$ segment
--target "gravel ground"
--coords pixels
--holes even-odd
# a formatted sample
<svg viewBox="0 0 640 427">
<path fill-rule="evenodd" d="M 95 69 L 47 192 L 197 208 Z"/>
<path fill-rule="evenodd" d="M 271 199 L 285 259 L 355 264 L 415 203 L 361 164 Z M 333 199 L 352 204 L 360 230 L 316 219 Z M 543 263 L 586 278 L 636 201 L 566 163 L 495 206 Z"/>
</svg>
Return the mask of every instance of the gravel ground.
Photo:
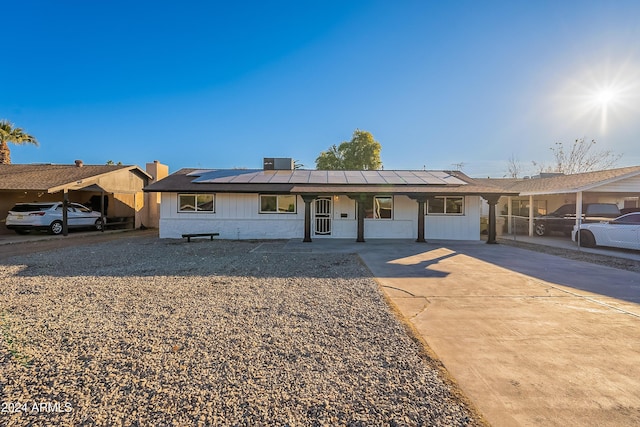
<svg viewBox="0 0 640 427">
<path fill-rule="evenodd" d="M 0 425 L 137 425 L 152 426 L 175 425 L 383 426 L 387 425 L 472 426 L 483 424 L 441 369 L 438 362 L 430 359 L 389 309 L 370 274 L 353 255 L 251 253 L 258 243 L 222 241 L 175 242 L 144 236 L 15 257 L 0 262 Z"/>
</svg>

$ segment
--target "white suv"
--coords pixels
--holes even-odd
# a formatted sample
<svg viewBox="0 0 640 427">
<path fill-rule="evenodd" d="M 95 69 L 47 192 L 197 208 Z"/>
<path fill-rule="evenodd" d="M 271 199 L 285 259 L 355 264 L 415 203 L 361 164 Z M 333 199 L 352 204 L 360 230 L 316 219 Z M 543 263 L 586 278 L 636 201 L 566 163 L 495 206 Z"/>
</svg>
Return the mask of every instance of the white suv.
<svg viewBox="0 0 640 427">
<path fill-rule="evenodd" d="M 61 234 L 63 230 L 62 218 L 63 220 L 62 202 L 51 202 L 47 203 L 20 203 L 15 205 L 8 213 L 6 220 L 6 227 L 14 231 L 19 234 L 26 234 L 33 230 L 44 230 L 54 235 Z M 101 231 L 103 227 L 103 220 L 100 213 L 92 210 L 82 205 L 75 203 L 68 203 L 67 212 L 67 220 L 69 228 L 94 228 Z"/>
</svg>

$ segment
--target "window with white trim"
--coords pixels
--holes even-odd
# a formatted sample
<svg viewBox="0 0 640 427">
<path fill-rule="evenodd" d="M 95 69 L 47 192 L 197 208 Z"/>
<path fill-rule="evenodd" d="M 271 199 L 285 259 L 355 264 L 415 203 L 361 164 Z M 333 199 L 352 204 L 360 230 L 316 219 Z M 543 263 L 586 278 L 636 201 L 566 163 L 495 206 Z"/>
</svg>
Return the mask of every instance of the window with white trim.
<svg viewBox="0 0 640 427">
<path fill-rule="evenodd" d="M 297 197 L 294 195 L 260 195 L 260 213 L 297 213 Z"/>
<path fill-rule="evenodd" d="M 427 206 L 426 213 L 434 215 L 464 215 L 464 197 L 456 196 L 438 196 L 427 201 Z"/>
<path fill-rule="evenodd" d="M 393 219 L 393 196 L 374 196 L 372 206 L 365 208 L 365 218 L 374 219 Z"/>
<path fill-rule="evenodd" d="M 194 193 L 190 194 L 178 194 L 178 212 L 184 213 L 187 212 L 200 212 L 215 213 L 215 194 L 207 193 Z"/>
</svg>

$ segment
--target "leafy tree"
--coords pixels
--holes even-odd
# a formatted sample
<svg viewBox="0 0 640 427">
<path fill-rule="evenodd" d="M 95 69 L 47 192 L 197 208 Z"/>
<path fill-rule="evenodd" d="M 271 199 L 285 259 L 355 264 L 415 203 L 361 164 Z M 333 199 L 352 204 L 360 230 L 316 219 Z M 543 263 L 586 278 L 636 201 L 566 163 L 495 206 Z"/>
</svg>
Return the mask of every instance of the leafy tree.
<svg viewBox="0 0 640 427">
<path fill-rule="evenodd" d="M 550 148 L 554 157 L 554 164 L 550 166 L 533 162 L 534 167 L 538 168 L 538 172 L 552 172 L 568 174 L 572 174 L 597 170 L 609 169 L 614 166 L 622 156 L 621 154 L 616 154 L 609 150 L 593 151 L 596 141 L 591 139 L 590 143 L 582 138 L 574 141 L 571 145 L 567 147 L 561 142 L 556 142 L 554 147 Z"/>
<path fill-rule="evenodd" d="M 38 142 L 35 137 L 24 132 L 23 129 L 15 127 L 7 120 L 0 120 L 0 164 L 11 164 L 10 151 L 8 143 L 12 143 L 17 145 L 28 144 L 26 143 L 33 144 L 37 146 Z"/>
<path fill-rule="evenodd" d="M 354 132 L 351 140 L 342 142 L 339 146 L 333 145 L 326 151 L 322 152 L 316 160 L 316 169 L 321 170 L 376 170 L 381 168 L 382 164 L 380 157 L 381 146 L 379 142 L 374 139 L 373 135 L 369 132 L 356 129 Z"/>
<path fill-rule="evenodd" d="M 120 161 L 118 161 L 117 164 L 112 160 L 107 160 L 106 165 L 116 165 L 121 166 L 124 164 Z"/>
<path fill-rule="evenodd" d="M 322 152 L 316 160 L 316 169 L 321 170 L 336 170 L 345 169 L 344 164 L 344 156 L 342 152 L 340 152 L 338 147 L 335 144 L 330 147 L 328 151 Z"/>
</svg>

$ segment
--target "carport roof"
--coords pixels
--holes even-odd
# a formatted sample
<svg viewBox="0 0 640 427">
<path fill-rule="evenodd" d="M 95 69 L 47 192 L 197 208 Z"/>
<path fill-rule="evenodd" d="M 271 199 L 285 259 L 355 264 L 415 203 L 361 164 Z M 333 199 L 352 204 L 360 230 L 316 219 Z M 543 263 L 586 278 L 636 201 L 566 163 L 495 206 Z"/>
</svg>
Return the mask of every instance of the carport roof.
<svg viewBox="0 0 640 427">
<path fill-rule="evenodd" d="M 499 187 L 508 192 L 515 192 L 522 196 L 554 194 L 562 194 L 575 193 L 583 191 L 590 191 L 602 186 L 635 177 L 640 176 L 640 166 L 628 167 L 566 175 L 561 175 L 545 178 L 519 179 L 495 179 L 491 178 L 483 179 L 476 179 L 476 181 Z"/>
<path fill-rule="evenodd" d="M 80 167 L 75 165 L 35 164 L 2 164 L 0 168 L 0 191 L 45 191 L 51 193 L 66 189 L 80 189 L 94 183 L 97 178 L 121 170 L 128 170 L 149 177 L 149 175 L 137 166 L 115 165 L 84 165 Z"/>
</svg>

